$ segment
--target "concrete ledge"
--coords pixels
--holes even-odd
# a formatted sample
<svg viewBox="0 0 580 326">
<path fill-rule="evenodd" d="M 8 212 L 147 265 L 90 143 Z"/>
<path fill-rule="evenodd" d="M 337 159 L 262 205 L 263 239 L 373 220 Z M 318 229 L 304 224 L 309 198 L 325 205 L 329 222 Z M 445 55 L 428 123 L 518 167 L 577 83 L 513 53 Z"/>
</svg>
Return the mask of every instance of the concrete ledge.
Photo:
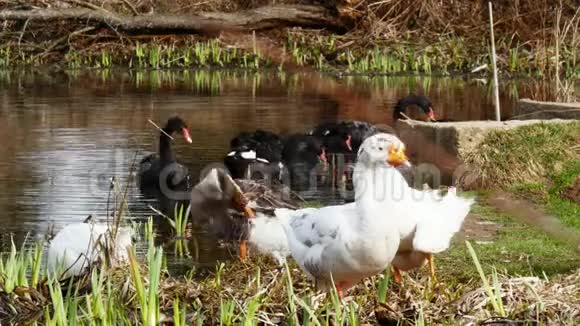
<svg viewBox="0 0 580 326">
<path fill-rule="evenodd" d="M 522 126 L 540 123 L 567 123 L 575 121 L 573 120 L 554 119 L 548 120 L 537 120 L 530 120 L 488 121 L 441 122 L 435 123 L 411 120 L 401 120 L 397 121 L 396 128 L 401 140 L 406 143 L 411 152 L 410 155 L 416 155 L 420 161 L 424 161 L 421 153 L 429 143 L 433 143 L 437 144 L 445 150 L 448 154 L 452 154 L 457 158 L 461 159 L 462 155 L 474 149 L 484 138 L 488 133 L 494 130 L 511 129 Z"/>
<path fill-rule="evenodd" d="M 518 102 L 514 112 L 514 117 L 518 119 L 572 119 L 580 119 L 580 103 L 578 102 L 571 103 L 549 102 L 534 101 L 529 99 L 520 99 Z"/>
</svg>

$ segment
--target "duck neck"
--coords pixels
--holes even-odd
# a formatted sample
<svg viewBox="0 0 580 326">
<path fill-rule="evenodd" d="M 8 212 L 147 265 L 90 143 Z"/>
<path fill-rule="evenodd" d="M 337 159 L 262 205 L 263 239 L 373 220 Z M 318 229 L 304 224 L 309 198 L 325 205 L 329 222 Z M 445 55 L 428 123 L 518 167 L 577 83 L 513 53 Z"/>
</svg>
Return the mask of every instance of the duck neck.
<svg viewBox="0 0 580 326">
<path fill-rule="evenodd" d="M 355 166 L 354 176 L 355 200 L 360 217 L 360 227 L 369 231 L 376 229 L 378 224 L 381 220 L 381 215 L 384 215 L 384 211 L 381 207 L 390 190 L 383 175 L 384 173 L 384 168 L 379 166 L 373 166 L 371 167 L 358 163 Z"/>
<path fill-rule="evenodd" d="M 403 176 L 394 168 L 379 164 L 373 166 L 369 166 L 357 163 L 355 167 L 354 184 L 355 199 L 359 207 L 361 213 L 370 214 L 374 211 L 379 211 L 384 212 L 385 205 L 392 206 L 404 205 L 404 201 L 409 197 L 409 188 Z"/>
<path fill-rule="evenodd" d="M 167 135 L 172 135 L 173 131 L 172 130 L 168 130 L 164 127 L 163 132 L 160 133 L 159 146 L 159 154 L 162 161 L 171 162 L 175 160 L 175 158 L 171 148 L 171 138 Z"/>
<path fill-rule="evenodd" d="M 404 118 L 403 113 L 405 113 L 406 107 L 406 105 L 402 105 L 401 103 L 397 103 L 393 112 L 393 120 L 395 121 Z"/>
</svg>

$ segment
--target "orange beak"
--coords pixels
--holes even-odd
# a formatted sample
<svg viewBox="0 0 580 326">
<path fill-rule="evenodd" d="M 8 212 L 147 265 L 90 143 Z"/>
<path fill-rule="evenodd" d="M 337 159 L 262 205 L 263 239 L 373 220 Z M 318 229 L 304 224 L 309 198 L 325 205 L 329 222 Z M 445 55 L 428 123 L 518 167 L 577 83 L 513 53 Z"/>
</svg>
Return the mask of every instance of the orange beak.
<svg viewBox="0 0 580 326">
<path fill-rule="evenodd" d="M 389 152 L 387 160 L 387 164 L 388 163 L 393 166 L 396 167 L 403 165 L 410 166 L 410 164 L 406 155 L 404 146 L 400 146 L 396 147 L 392 145 L 389 148 Z"/>
</svg>

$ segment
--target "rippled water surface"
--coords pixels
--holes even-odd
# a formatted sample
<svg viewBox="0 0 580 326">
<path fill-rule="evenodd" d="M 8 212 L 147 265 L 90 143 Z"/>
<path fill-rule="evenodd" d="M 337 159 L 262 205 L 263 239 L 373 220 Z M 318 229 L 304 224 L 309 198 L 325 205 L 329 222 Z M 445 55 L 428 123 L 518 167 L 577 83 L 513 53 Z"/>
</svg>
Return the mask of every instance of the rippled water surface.
<svg viewBox="0 0 580 326">
<path fill-rule="evenodd" d="M 240 131 L 262 128 L 283 134 L 309 130 L 321 121 L 351 119 L 390 124 L 392 108 L 398 99 L 412 92 L 426 94 L 431 98 L 439 117 L 456 120 L 480 120 L 494 118 L 489 85 L 481 81 L 456 78 L 392 77 L 331 79 L 302 75 L 260 74 L 237 72 L 188 71 L 184 72 L 132 72 L 91 71 L 63 73 L 37 72 L 0 72 L 0 220 L 3 246 L 8 243 L 11 232 L 20 243 L 28 232 L 32 239 L 43 236 L 51 228 L 57 230 L 68 223 L 81 221 L 91 214 L 97 217 L 106 217 L 110 180 L 114 176 L 119 186 L 124 187 L 133 162 L 157 147 L 158 131 L 149 123 L 148 118 L 162 126 L 168 117 L 177 114 L 189 123 L 193 144 L 176 141 L 173 146 L 179 161 L 188 167 L 197 182 L 200 170 L 211 163 L 220 162 L 227 151 L 230 139 Z M 501 99 L 503 118 L 511 116 L 516 98 L 529 95 L 535 89 L 514 82 L 502 88 Z M 130 217 L 141 222 L 152 213 L 134 185 L 130 183 L 128 194 Z M 227 251 L 215 249 L 215 244 L 199 239 L 199 260 L 203 263 L 228 256 Z M 334 190 L 315 194 L 314 199 L 322 202 L 341 201 Z M 357 93 L 355 101 L 340 94 L 345 88 Z"/>
</svg>

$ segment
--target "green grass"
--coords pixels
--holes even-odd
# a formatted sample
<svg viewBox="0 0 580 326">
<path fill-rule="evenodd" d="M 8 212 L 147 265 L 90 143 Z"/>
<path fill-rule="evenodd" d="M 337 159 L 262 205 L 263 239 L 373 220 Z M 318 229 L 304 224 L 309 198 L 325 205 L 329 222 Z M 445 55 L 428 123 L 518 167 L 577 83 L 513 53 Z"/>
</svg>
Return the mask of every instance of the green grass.
<svg viewBox="0 0 580 326">
<path fill-rule="evenodd" d="M 546 192 L 548 193 L 545 205 L 548 211 L 558 216 L 566 226 L 573 228 L 580 231 L 580 204 L 572 202 L 561 197 L 562 192 L 568 187 L 571 186 L 580 175 L 580 161 L 572 161 L 564 167 L 561 172 L 551 175 L 552 187 Z"/>
<path fill-rule="evenodd" d="M 493 266 L 501 272 L 511 275 L 542 276 L 544 273 L 549 276 L 572 271 L 580 266 L 580 257 L 575 249 L 567 243 L 558 240 L 547 235 L 541 230 L 535 227 L 516 220 L 508 216 L 497 213 L 494 209 L 484 206 L 476 206 L 474 213 L 477 218 L 482 221 L 497 223 L 497 232 L 489 242 L 478 244 L 472 240 L 472 246 L 476 249 L 485 272 L 490 273 Z M 440 269 L 446 271 L 445 276 L 448 281 L 462 281 L 477 277 L 477 273 L 473 270 L 469 253 L 466 247 L 461 245 L 460 240 L 447 252 L 436 256 Z"/>
<path fill-rule="evenodd" d="M 337 35 L 308 34 L 298 35 L 294 32 L 290 32 L 279 40 L 286 56 L 285 60 L 270 57 L 257 46 L 254 38 L 252 44 L 241 47 L 226 46 L 217 39 L 201 40 L 183 40 L 136 42 L 132 44 L 109 42 L 87 49 L 85 44 L 73 44 L 64 51 L 60 49 L 47 53 L 38 53 L 38 47 L 21 47 L 9 42 L 6 46 L 0 47 L 0 68 L 11 68 L 17 66 L 40 66 L 57 61 L 69 69 L 91 68 L 108 69 L 119 67 L 128 67 L 134 69 L 164 69 L 212 67 L 217 68 L 238 68 L 250 70 L 283 69 L 284 63 L 292 63 L 302 67 L 311 67 L 315 70 L 325 72 L 339 72 L 343 74 L 439 74 L 466 73 L 476 67 L 489 64 L 490 54 L 486 45 L 487 37 L 479 42 L 466 41 L 464 37 L 450 36 L 443 36 L 434 41 L 427 42 L 420 40 L 404 40 L 397 42 L 379 43 L 371 47 L 362 47 L 355 43 L 337 51 Z M 545 54 L 540 51 L 522 52 L 522 46 L 501 38 L 497 46 L 499 70 L 507 75 L 546 76 L 554 69 L 552 65 L 546 65 Z M 580 75 L 580 70 L 576 64 L 575 51 L 563 49 L 561 53 L 561 70 L 565 77 L 573 79 Z M 490 73 L 490 69 L 485 69 L 480 73 Z"/>
<path fill-rule="evenodd" d="M 561 221 L 563 232 L 580 234 L 580 205 L 563 198 L 560 194 L 580 176 L 580 121 L 563 124 L 537 124 L 506 131 L 497 131 L 488 135 L 476 152 L 467 155 L 467 161 L 476 166 L 479 173 L 479 184 L 485 187 L 502 188 L 515 195 L 516 198 L 528 201 L 538 209 L 545 211 L 548 219 L 554 217 Z M 484 265 L 495 263 L 496 267 L 505 269 L 510 274 L 534 275 L 564 273 L 580 266 L 580 256 L 573 242 L 557 235 L 549 236 L 537 226 L 528 224 L 497 213 L 492 210 L 480 209 L 478 213 L 482 219 L 502 224 L 494 243 L 479 246 L 483 256 Z M 449 252 L 451 262 L 456 263 L 461 261 L 466 254 L 464 250 L 455 249 Z M 455 270 L 465 270 L 465 268 L 456 268 Z"/>
</svg>

